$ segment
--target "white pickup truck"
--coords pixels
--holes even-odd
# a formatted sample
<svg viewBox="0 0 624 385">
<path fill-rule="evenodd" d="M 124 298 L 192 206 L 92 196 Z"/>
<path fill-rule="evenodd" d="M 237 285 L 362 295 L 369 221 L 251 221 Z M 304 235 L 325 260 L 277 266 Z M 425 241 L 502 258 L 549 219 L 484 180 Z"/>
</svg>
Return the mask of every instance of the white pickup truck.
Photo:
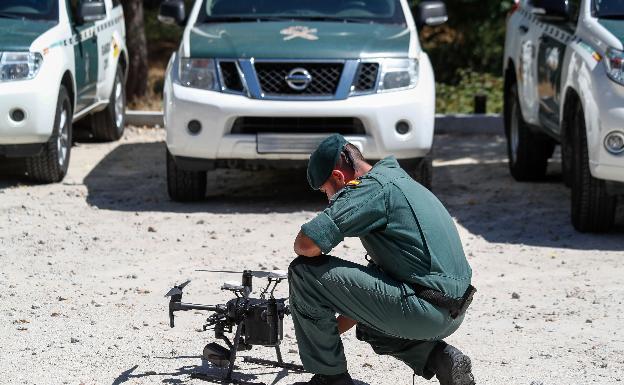
<svg viewBox="0 0 624 385">
<path fill-rule="evenodd" d="M 573 226 L 580 231 L 600 232 L 610 230 L 615 220 L 617 199 L 624 191 L 624 0 L 519 0 L 515 5 L 507 23 L 504 60 L 505 90 L 505 118 L 510 170 L 513 177 L 520 181 L 540 179 L 545 175 L 548 161 L 556 144 L 561 144 L 563 177 L 566 184 L 572 188 L 571 201 L 571 217 Z"/>
<path fill-rule="evenodd" d="M 433 136 L 435 104 L 434 78 L 430 60 L 419 44 L 417 26 L 442 24 L 447 18 L 444 3 L 437 1 L 421 1 L 415 23 L 406 0 L 295 0 L 196 0 L 188 16 L 182 0 L 168 0 L 162 3 L 159 16 L 162 21 L 186 26 L 179 50 L 172 56 L 167 69 L 164 90 L 164 113 L 166 130 L 168 191 L 172 199 L 182 201 L 202 199 L 206 192 L 206 172 L 217 167 L 293 167 L 305 164 L 311 152 L 323 138 L 333 133 L 341 133 L 369 159 L 376 160 L 392 155 L 423 184 L 429 186 L 431 178 L 431 162 L 429 157 Z"/>
<path fill-rule="evenodd" d="M 92 135 L 98 140 L 117 140 L 123 135 L 125 116 L 125 76 L 128 60 L 125 43 L 125 31 L 123 11 L 119 0 L 90 1 L 70 0 L 1 0 L 0 5 L 0 162 L 9 158 L 24 158 L 26 171 L 31 180 L 47 183 L 61 181 L 66 174 L 69 162 L 72 142 L 72 123 L 87 116 Z"/>
</svg>

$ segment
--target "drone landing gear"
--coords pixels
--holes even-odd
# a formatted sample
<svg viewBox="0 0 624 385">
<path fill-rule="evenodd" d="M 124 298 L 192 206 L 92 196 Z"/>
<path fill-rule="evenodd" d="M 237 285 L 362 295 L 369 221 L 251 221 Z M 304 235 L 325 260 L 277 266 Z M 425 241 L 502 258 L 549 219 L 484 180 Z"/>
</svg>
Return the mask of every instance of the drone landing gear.
<svg viewBox="0 0 624 385">
<path fill-rule="evenodd" d="M 243 357 L 243 361 L 257 364 L 266 366 L 284 368 L 289 370 L 305 372 L 305 370 L 302 365 L 295 364 L 291 363 L 287 363 L 283 361 L 281 353 L 279 346 L 275 346 L 277 358 L 277 361 L 273 361 L 251 357 Z"/>
<path fill-rule="evenodd" d="M 227 374 L 223 377 L 217 375 L 197 372 L 191 374 L 191 378 L 199 379 L 209 382 L 221 384 L 254 385 L 265 385 L 267 384 L 246 381 L 232 378 L 235 361 L 241 338 L 241 333 L 243 324 L 242 322 L 237 325 L 234 340 L 229 350 L 215 343 L 208 344 L 204 350 L 204 358 L 211 362 L 217 366 L 222 367 L 228 366 Z M 277 361 L 273 361 L 248 357 L 242 358 L 246 362 L 254 363 L 266 366 L 277 367 L 298 371 L 305 371 L 302 365 L 287 363 L 283 361 L 279 345 L 275 346 L 277 357 Z"/>
</svg>

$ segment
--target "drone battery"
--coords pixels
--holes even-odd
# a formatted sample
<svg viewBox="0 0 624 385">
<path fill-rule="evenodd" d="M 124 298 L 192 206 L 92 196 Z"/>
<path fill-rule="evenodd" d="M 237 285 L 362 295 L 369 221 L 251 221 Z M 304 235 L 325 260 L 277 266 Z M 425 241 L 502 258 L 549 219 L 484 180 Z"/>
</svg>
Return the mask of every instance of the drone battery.
<svg viewBox="0 0 624 385">
<path fill-rule="evenodd" d="M 230 350 L 218 344 L 213 342 L 208 344 L 204 347 L 203 354 L 203 359 L 210 362 L 218 367 L 225 367 L 229 365 L 230 357 Z"/>
<path fill-rule="evenodd" d="M 282 313 L 281 318 L 278 314 L 270 316 L 276 312 L 268 310 L 270 305 L 267 301 L 258 301 L 258 302 L 250 304 L 244 324 L 244 328 L 245 342 L 250 345 L 273 346 L 277 346 L 283 338 L 283 303 L 277 304 L 277 313 Z"/>
</svg>

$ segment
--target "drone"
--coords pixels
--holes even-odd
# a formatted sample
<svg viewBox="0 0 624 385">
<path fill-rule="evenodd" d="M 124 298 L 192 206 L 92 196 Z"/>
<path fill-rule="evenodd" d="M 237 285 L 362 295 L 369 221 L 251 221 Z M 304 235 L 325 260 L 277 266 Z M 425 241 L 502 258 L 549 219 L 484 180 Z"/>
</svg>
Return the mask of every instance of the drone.
<svg viewBox="0 0 624 385">
<path fill-rule="evenodd" d="M 261 385 L 261 384 L 243 381 L 232 377 L 235 361 L 239 351 L 249 350 L 255 345 L 275 348 L 277 360 L 274 361 L 243 356 L 243 361 L 267 366 L 283 368 L 296 371 L 305 371 L 303 366 L 283 361 L 279 343 L 283 338 L 283 318 L 290 313 L 286 298 L 275 298 L 274 293 L 278 284 L 287 279 L 287 272 L 277 270 L 272 272 L 243 270 L 241 283 L 235 282 L 224 283 L 220 289 L 234 293 L 234 298 L 223 304 L 209 305 L 186 303 L 182 302 L 183 290 L 189 284 L 190 280 L 175 286 L 168 291 L 165 297 L 169 297 L 169 313 L 170 327 L 174 328 L 174 312 L 194 310 L 211 312 L 203 326 L 204 331 L 213 329 L 215 338 L 224 341 L 227 348 L 213 341 L 204 347 L 202 357 L 217 367 L 229 368 L 224 376 L 202 373 L 193 373 L 191 377 L 215 383 L 226 384 Z M 253 277 L 268 280 L 268 284 L 264 287 L 258 298 L 251 298 Z M 195 270 L 197 271 L 227 273 L 242 273 L 233 271 L 219 270 Z M 225 335 L 234 332 L 233 341 Z"/>
</svg>

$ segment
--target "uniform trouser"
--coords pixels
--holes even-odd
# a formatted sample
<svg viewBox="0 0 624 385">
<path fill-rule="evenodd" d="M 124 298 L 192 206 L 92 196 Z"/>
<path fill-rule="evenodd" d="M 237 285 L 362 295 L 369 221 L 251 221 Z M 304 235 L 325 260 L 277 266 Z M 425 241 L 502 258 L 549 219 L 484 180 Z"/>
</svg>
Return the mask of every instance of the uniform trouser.
<svg viewBox="0 0 624 385">
<path fill-rule="evenodd" d="M 437 343 L 457 330 L 463 318 L 452 319 L 447 310 L 434 306 L 415 296 L 412 288 L 407 284 L 391 278 L 375 265 L 365 266 L 330 256 L 308 257 L 299 256 L 289 266 L 290 306 L 301 360 L 305 369 L 310 373 L 331 375 L 347 372 L 347 364 L 337 326 L 336 313 L 346 316 L 358 322 L 356 333 L 357 338 L 370 344 L 376 353 L 392 356 L 404 362 L 418 375 L 428 378 L 434 376 L 425 366 L 429 355 Z"/>
</svg>

